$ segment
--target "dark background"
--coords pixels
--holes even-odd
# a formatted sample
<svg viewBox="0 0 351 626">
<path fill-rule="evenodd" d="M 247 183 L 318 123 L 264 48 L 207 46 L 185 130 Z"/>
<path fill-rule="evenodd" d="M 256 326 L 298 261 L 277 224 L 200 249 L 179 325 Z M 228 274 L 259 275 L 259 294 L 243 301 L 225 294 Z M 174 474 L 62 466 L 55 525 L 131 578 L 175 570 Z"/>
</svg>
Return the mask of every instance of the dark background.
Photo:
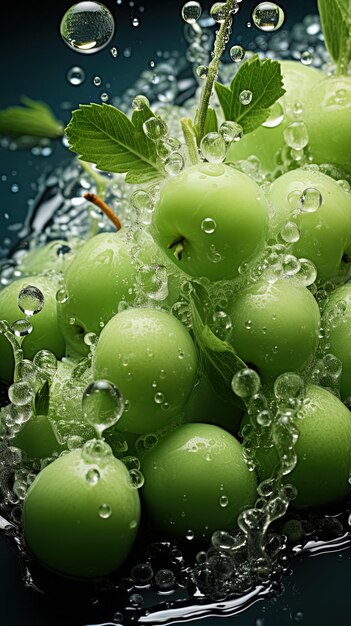
<svg viewBox="0 0 351 626">
<path fill-rule="evenodd" d="M 151 59 L 157 59 L 157 51 L 178 50 L 182 53 L 187 48 L 183 33 L 184 23 L 179 15 L 184 0 L 134 0 L 134 7 L 126 0 L 120 5 L 114 0 L 106 0 L 105 4 L 115 16 L 116 29 L 113 39 L 100 53 L 83 55 L 70 49 L 60 38 L 59 25 L 64 13 L 74 3 L 70 1 L 25 2 L 20 5 L 13 0 L 6 4 L 6 12 L 1 21 L 1 40 L 0 109 L 18 103 L 22 95 L 47 102 L 61 121 L 66 124 L 70 118 L 70 111 L 80 103 L 99 102 L 101 91 L 107 91 L 111 97 L 121 95 L 148 66 Z M 205 626 L 230 625 L 239 626 L 282 626 L 300 623 L 309 626 L 345 625 L 350 623 L 351 604 L 349 598 L 350 562 L 350 549 L 309 558 L 297 559 L 289 575 L 284 578 L 285 591 L 280 597 L 260 602 L 239 615 L 225 618 L 216 617 L 198 621 Z M 70 609 L 63 596 L 60 606 L 52 605 L 42 596 L 25 588 L 22 579 L 23 572 L 16 552 L 8 541 L 0 536 L 0 626 L 71 626 Z M 36 156 L 27 151 L 11 151 L 0 146 L 0 246 L 5 237 L 16 240 L 16 230 L 8 230 L 8 226 L 15 225 L 23 219 L 29 202 L 35 197 L 35 182 L 44 168 L 53 167 L 70 156 L 60 142 L 54 142 L 51 157 Z M 317 0 L 281 0 L 286 15 L 285 28 L 289 28 L 308 14 L 317 14 Z M 244 46 L 256 34 L 245 26 L 257 1 L 243 0 L 239 13 L 235 20 L 233 38 L 240 32 Z M 68 69 L 76 64 L 85 70 L 86 80 L 79 86 L 70 85 L 66 77 Z M 101 87 L 94 86 L 92 80 L 95 75 L 102 76 Z M 140 18 L 140 25 L 137 29 L 131 25 L 132 16 Z M 119 51 L 118 57 L 114 59 L 109 51 L 115 45 Z M 127 47 L 131 47 L 131 56 L 127 59 L 122 53 Z M 202 7 L 207 10 L 213 3 L 203 0 Z M 18 185 L 18 191 L 13 191 L 13 185 Z M 82 626 L 75 621 L 74 626 Z"/>
</svg>

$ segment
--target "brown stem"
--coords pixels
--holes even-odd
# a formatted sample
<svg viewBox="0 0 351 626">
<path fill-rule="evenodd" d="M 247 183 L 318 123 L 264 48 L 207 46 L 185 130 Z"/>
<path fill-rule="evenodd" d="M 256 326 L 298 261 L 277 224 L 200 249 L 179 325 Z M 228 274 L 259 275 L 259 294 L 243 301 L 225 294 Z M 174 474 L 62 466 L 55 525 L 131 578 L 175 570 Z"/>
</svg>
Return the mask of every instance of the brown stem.
<svg viewBox="0 0 351 626">
<path fill-rule="evenodd" d="M 97 195 L 93 193 L 89 193 L 85 193 L 83 197 L 90 202 L 102 210 L 103 212 L 108 218 L 115 226 L 118 231 L 123 227 L 119 219 L 110 207 Z"/>
</svg>

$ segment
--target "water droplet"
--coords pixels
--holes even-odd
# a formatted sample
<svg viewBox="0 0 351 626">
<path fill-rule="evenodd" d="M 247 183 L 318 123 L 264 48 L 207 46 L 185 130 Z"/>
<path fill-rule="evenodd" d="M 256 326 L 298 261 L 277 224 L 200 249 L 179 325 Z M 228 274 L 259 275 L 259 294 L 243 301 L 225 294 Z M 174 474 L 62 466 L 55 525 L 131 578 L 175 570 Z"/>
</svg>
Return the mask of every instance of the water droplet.
<svg viewBox="0 0 351 626">
<path fill-rule="evenodd" d="M 245 51 L 243 47 L 239 45 L 233 45 L 230 49 L 229 51 L 230 57 L 233 62 L 238 63 L 242 61 L 244 59 L 245 55 Z"/>
<path fill-rule="evenodd" d="M 243 90 L 239 95 L 239 99 L 241 104 L 242 104 L 245 106 L 249 105 L 251 103 L 253 96 L 252 92 L 249 90 Z"/>
<path fill-rule="evenodd" d="M 32 332 L 33 328 L 31 323 L 29 319 L 24 319 L 17 320 L 12 324 L 11 328 L 14 333 L 16 337 L 24 337 L 28 335 Z"/>
<path fill-rule="evenodd" d="M 90 468 L 86 473 L 85 477 L 87 482 L 92 485 L 96 485 L 99 481 L 100 477 L 100 474 L 98 470 L 94 468 Z"/>
<path fill-rule="evenodd" d="M 249 368 L 243 368 L 234 375 L 232 381 L 231 385 L 234 392 L 238 397 L 245 398 L 252 396 L 258 392 L 260 388 L 261 384 L 260 378 L 256 371 Z"/>
<path fill-rule="evenodd" d="M 132 26 L 134 27 L 138 27 L 140 23 L 138 18 L 136 17 L 135 16 L 132 20 Z"/>
<path fill-rule="evenodd" d="M 181 10 L 182 18 L 186 23 L 191 24 L 195 23 L 201 16 L 202 10 L 200 3 L 195 1 L 190 1 L 185 3 Z"/>
<path fill-rule="evenodd" d="M 17 298 L 17 302 L 18 306 L 23 313 L 28 316 L 34 315 L 40 312 L 43 307 L 45 302 L 43 293 L 35 286 L 31 285 L 27 285 L 20 291 Z"/>
<path fill-rule="evenodd" d="M 195 535 L 194 531 L 193 531 L 190 529 L 188 529 L 185 534 L 186 539 L 190 541 L 192 541 L 194 539 Z"/>
<path fill-rule="evenodd" d="M 252 13 L 252 19 L 255 26 L 261 30 L 266 31 L 273 31 L 278 30 L 282 26 L 284 22 L 285 16 L 284 12 L 282 8 L 276 4 L 272 2 L 260 2 L 254 9 Z"/>
<path fill-rule="evenodd" d="M 208 72 L 208 66 L 206 65 L 199 65 L 196 69 L 196 73 L 200 78 L 204 80 L 207 78 Z"/>
<path fill-rule="evenodd" d="M 213 20 L 218 23 L 224 23 L 227 14 L 226 3 L 224 2 L 215 2 L 217 3 L 213 4 L 210 10 L 210 14 Z"/>
<path fill-rule="evenodd" d="M 221 495 L 219 499 L 219 504 L 222 508 L 226 508 L 228 506 L 229 500 L 227 496 L 223 495 Z"/>
<path fill-rule="evenodd" d="M 301 54 L 300 59 L 302 64 L 307 65 L 311 65 L 313 59 L 313 55 L 311 51 L 303 51 Z"/>
<path fill-rule="evenodd" d="M 301 285 L 307 287 L 311 285 L 316 282 L 317 276 L 317 269 L 315 265 L 308 259 L 303 258 L 299 258 L 300 269 L 296 277 Z"/>
<path fill-rule="evenodd" d="M 155 403 L 160 405 L 161 404 L 164 402 L 164 394 L 162 392 L 158 392 L 154 395 L 154 399 Z"/>
<path fill-rule="evenodd" d="M 243 134 L 243 129 L 241 125 L 235 122 L 230 121 L 224 121 L 221 125 L 218 132 L 222 135 L 225 142 L 230 144 L 234 141 L 238 141 L 242 138 Z"/>
<path fill-rule="evenodd" d="M 289 406 L 294 406 L 296 402 L 300 404 L 304 397 L 305 391 L 305 384 L 303 380 L 299 375 L 292 372 L 287 372 L 282 374 L 275 380 L 274 387 L 274 393 L 278 401 L 283 402 L 283 404 L 288 403 Z"/>
<path fill-rule="evenodd" d="M 60 32 L 61 36 L 67 45 L 77 51 L 85 54 L 89 54 L 97 52 L 106 46 L 109 42 L 114 34 L 115 26 L 113 15 L 106 6 L 98 2 L 90 1 L 85 1 L 72 5 L 62 18 L 60 26 Z"/>
<path fill-rule="evenodd" d="M 179 174 L 184 168 L 185 164 L 183 156 L 177 152 L 173 152 L 169 157 L 165 159 L 164 163 L 164 167 L 167 174 L 171 176 L 175 176 Z"/>
<path fill-rule="evenodd" d="M 304 190 L 304 191 L 300 198 L 299 207 L 300 210 L 305 213 L 312 213 L 318 210 L 322 203 L 322 196 L 319 190 L 311 187 Z"/>
<path fill-rule="evenodd" d="M 308 143 L 308 135 L 307 128 L 304 122 L 300 121 L 296 121 L 287 125 L 283 133 L 286 144 L 290 147 L 297 150 L 302 150 Z"/>
<path fill-rule="evenodd" d="M 57 291 L 56 296 L 56 300 L 59 304 L 63 304 L 67 302 L 68 300 L 68 294 L 65 289 L 66 288 L 61 288 Z"/>
<path fill-rule="evenodd" d="M 159 590 L 164 591 L 168 591 L 173 590 L 176 586 L 176 579 L 175 575 L 172 570 L 166 569 L 160 569 L 155 574 L 154 581 Z"/>
<path fill-rule="evenodd" d="M 109 462 L 112 456 L 112 450 L 110 446 L 102 439 L 93 439 L 86 442 L 83 446 L 81 453 L 84 460 L 88 463 L 97 463 L 100 465 L 104 464 L 105 462 Z"/>
<path fill-rule="evenodd" d="M 157 141 L 167 136 L 168 130 L 167 124 L 159 117 L 152 117 L 144 122 L 143 126 L 143 130 L 146 136 L 153 141 Z"/>
<path fill-rule="evenodd" d="M 147 563 L 139 563 L 134 566 L 131 570 L 131 576 L 137 586 L 145 586 L 150 584 L 153 578 L 154 574 L 152 567 Z"/>
<path fill-rule="evenodd" d="M 101 77 L 97 75 L 93 79 L 93 84 L 96 86 L 100 86 L 102 82 L 102 81 Z"/>
<path fill-rule="evenodd" d="M 41 370 L 48 373 L 52 373 L 56 370 L 57 366 L 57 359 L 55 355 L 51 351 L 43 349 L 37 352 L 33 358 L 33 362 L 36 367 Z"/>
<path fill-rule="evenodd" d="M 143 95 L 138 95 L 134 98 L 133 103 L 133 109 L 137 111 L 140 111 L 146 108 L 150 107 L 150 103 L 148 99 L 148 98 Z"/>
<path fill-rule="evenodd" d="M 300 237 L 300 234 L 299 229 L 296 223 L 289 221 L 282 226 L 280 233 L 282 239 L 287 243 L 294 243 L 298 241 Z"/>
<path fill-rule="evenodd" d="M 131 481 L 131 486 L 136 489 L 140 489 L 144 484 L 144 477 L 140 470 L 136 468 L 129 470 L 129 473 Z"/>
<path fill-rule="evenodd" d="M 71 68 L 70 68 L 67 73 L 67 79 L 71 84 L 76 86 L 81 84 L 84 82 L 85 78 L 85 74 L 84 70 L 80 67 L 79 66 L 75 66 Z"/>
<path fill-rule="evenodd" d="M 280 125 L 284 119 L 284 111 L 282 105 L 278 102 L 276 102 L 271 108 L 270 110 L 270 114 L 267 120 L 261 124 L 263 127 L 274 128 Z"/>
<path fill-rule="evenodd" d="M 201 224 L 201 228 L 205 234 L 212 234 L 215 232 L 217 225 L 214 219 L 210 218 L 204 218 Z"/>
<path fill-rule="evenodd" d="M 235 538 L 229 533 L 227 531 L 217 530 L 212 534 L 211 538 L 211 542 L 213 546 L 217 549 L 222 550 L 231 550 L 235 547 L 236 543 Z"/>
<path fill-rule="evenodd" d="M 85 390 L 83 395 L 82 404 L 83 413 L 85 418 L 95 429 L 98 436 L 107 428 L 117 423 L 124 411 L 124 401 L 123 397 L 117 388 L 110 382 L 106 380 L 98 380 L 89 384 Z"/>
<path fill-rule="evenodd" d="M 100 98 L 102 102 L 107 102 L 109 100 L 109 96 L 108 93 L 104 92 L 103 91 L 100 95 Z"/>
<path fill-rule="evenodd" d="M 9 387 L 8 392 L 8 396 L 10 401 L 15 405 L 23 406 L 29 404 L 32 400 L 34 396 L 34 388 L 29 382 L 25 381 L 19 381 L 14 383 Z"/>
<path fill-rule="evenodd" d="M 225 160 L 227 148 L 226 143 L 223 137 L 220 133 L 210 132 L 205 135 L 202 139 L 200 144 L 200 148 L 202 155 L 204 159 L 211 163 L 221 163 Z"/>
<path fill-rule="evenodd" d="M 143 605 L 144 601 L 144 599 L 142 595 L 140 594 L 134 593 L 129 596 L 129 601 L 132 606 L 136 607 L 140 607 Z"/>
<path fill-rule="evenodd" d="M 99 517 L 103 519 L 107 519 L 111 516 L 112 512 L 112 511 L 111 507 L 107 504 L 101 504 L 98 510 Z"/>
</svg>

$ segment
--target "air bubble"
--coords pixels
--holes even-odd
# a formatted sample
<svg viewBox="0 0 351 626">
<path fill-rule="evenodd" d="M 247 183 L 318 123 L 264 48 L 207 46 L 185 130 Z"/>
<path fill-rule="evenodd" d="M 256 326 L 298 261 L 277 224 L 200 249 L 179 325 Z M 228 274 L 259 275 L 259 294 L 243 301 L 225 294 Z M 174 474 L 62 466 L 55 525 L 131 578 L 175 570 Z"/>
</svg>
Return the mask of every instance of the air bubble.
<svg viewBox="0 0 351 626">
<path fill-rule="evenodd" d="M 80 67 L 79 66 L 75 66 L 71 68 L 70 68 L 67 73 L 67 79 L 72 85 L 76 86 L 80 85 L 84 82 L 85 78 L 85 74 L 84 70 Z"/>
<path fill-rule="evenodd" d="M 109 42 L 114 34 L 115 26 L 113 15 L 106 6 L 98 2 L 90 1 L 85 1 L 72 5 L 62 18 L 60 26 L 60 34 L 65 43 L 72 49 L 84 54 L 89 54 L 97 52 L 104 48 Z"/>
<path fill-rule="evenodd" d="M 225 160 L 227 147 L 226 148 L 226 143 L 223 137 L 220 133 L 210 132 L 205 135 L 202 139 L 200 144 L 200 148 L 202 155 L 204 159 L 211 163 L 221 163 Z"/>
<path fill-rule="evenodd" d="M 201 17 L 202 9 L 200 3 L 195 1 L 190 1 L 185 3 L 181 10 L 182 18 L 186 23 L 191 24 L 195 23 Z"/>
<path fill-rule="evenodd" d="M 259 391 L 261 384 L 260 378 L 257 372 L 249 368 L 243 368 L 235 374 L 233 378 L 231 383 L 232 389 L 237 396 L 243 398 L 247 398 L 254 395 Z"/>
<path fill-rule="evenodd" d="M 107 519 L 111 517 L 112 511 L 111 507 L 107 504 L 101 504 L 98 510 L 99 517 L 103 519 Z"/>
<path fill-rule="evenodd" d="M 84 416 L 88 423 L 94 427 L 99 437 L 105 429 L 117 423 L 124 411 L 124 401 L 123 397 L 117 388 L 110 382 L 106 380 L 98 380 L 89 384 L 83 393 L 82 408 Z"/>
<path fill-rule="evenodd" d="M 261 30 L 266 31 L 276 31 L 282 26 L 284 22 L 285 16 L 284 12 L 282 8 L 276 4 L 271 2 L 262 2 L 255 7 L 252 13 L 252 19 L 255 26 Z"/>
<path fill-rule="evenodd" d="M 31 285 L 27 285 L 20 291 L 17 298 L 17 302 L 18 306 L 23 313 L 27 316 L 31 316 L 36 314 L 40 312 L 44 305 L 45 301 L 43 293 L 35 286 Z"/>
<path fill-rule="evenodd" d="M 233 45 L 230 49 L 229 51 L 230 57 L 233 62 L 238 63 L 242 61 L 244 59 L 245 55 L 245 51 L 243 47 L 239 45 Z"/>
<path fill-rule="evenodd" d="M 229 144 L 233 142 L 239 141 L 243 136 L 243 129 L 241 125 L 235 122 L 231 121 L 224 121 L 219 128 L 219 132 L 222 136 L 225 142 Z"/>
<path fill-rule="evenodd" d="M 283 133 L 286 144 L 291 148 L 298 150 L 302 150 L 308 143 L 308 135 L 307 128 L 304 122 L 300 121 L 296 121 L 287 125 Z"/>
<path fill-rule="evenodd" d="M 240 92 L 239 96 L 239 100 L 242 105 L 246 106 L 250 104 L 252 100 L 253 96 L 252 92 L 249 90 L 244 90 Z"/>
</svg>

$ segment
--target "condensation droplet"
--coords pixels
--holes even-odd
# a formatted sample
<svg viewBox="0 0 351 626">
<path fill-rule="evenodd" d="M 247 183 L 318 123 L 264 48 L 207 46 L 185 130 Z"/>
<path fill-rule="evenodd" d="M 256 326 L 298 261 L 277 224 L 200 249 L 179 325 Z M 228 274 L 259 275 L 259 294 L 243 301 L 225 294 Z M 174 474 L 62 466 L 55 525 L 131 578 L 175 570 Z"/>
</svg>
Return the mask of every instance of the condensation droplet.
<svg viewBox="0 0 351 626">
<path fill-rule="evenodd" d="M 311 187 L 304 190 L 304 191 L 300 198 L 299 207 L 300 210 L 305 213 L 312 213 L 318 210 L 322 203 L 322 196 L 319 190 Z"/>
<path fill-rule="evenodd" d="M 60 24 L 60 34 L 65 43 L 71 48 L 83 54 L 89 54 L 97 52 L 106 46 L 112 38 L 115 28 L 115 24 L 113 16 L 109 9 L 104 5 L 98 2 L 90 1 L 85 1 L 72 5 L 64 15 Z"/>
<path fill-rule="evenodd" d="M 94 468 L 90 468 L 86 473 L 85 477 L 87 482 L 92 485 L 96 485 L 99 481 L 100 477 L 100 474 L 98 470 Z"/>
<path fill-rule="evenodd" d="M 245 106 L 249 105 L 251 103 L 253 96 L 252 92 L 249 90 L 242 90 L 239 95 L 239 102 Z"/>
<path fill-rule="evenodd" d="M 304 122 L 300 121 L 296 121 L 287 125 L 283 133 L 286 144 L 291 148 L 298 150 L 302 150 L 308 143 L 308 135 L 307 128 Z"/>
<path fill-rule="evenodd" d="M 111 516 L 112 512 L 112 511 L 111 507 L 107 504 L 101 504 L 98 510 L 99 517 L 103 519 L 107 519 Z"/>
<path fill-rule="evenodd" d="M 201 224 L 201 228 L 205 234 L 212 234 L 215 232 L 217 225 L 214 219 L 210 218 L 204 218 Z"/>
</svg>

